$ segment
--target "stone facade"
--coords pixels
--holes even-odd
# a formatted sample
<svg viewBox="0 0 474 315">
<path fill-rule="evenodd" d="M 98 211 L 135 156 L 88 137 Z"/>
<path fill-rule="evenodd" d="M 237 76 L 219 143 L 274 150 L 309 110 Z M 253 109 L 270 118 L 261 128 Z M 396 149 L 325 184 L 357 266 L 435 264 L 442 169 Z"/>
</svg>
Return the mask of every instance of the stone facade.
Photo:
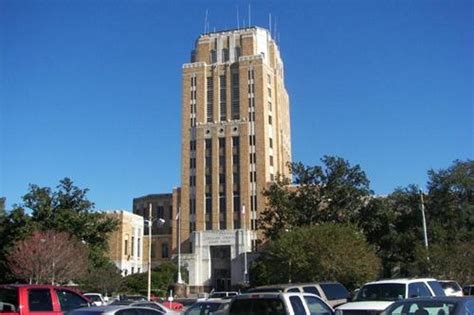
<svg viewBox="0 0 474 315">
<path fill-rule="evenodd" d="M 190 270 L 190 287 L 216 286 L 218 278 L 226 278 L 222 281 L 234 285 L 243 280 L 239 271 L 242 265 L 240 258 L 243 249 L 247 252 L 254 251 L 260 235 L 257 229 L 259 216 L 266 206 L 261 192 L 278 173 L 288 175 L 287 162 L 291 162 L 291 139 L 288 95 L 284 85 L 284 70 L 278 47 L 267 30 L 256 27 L 209 33 L 200 36 L 191 55 L 191 63 L 183 64 L 182 85 L 181 189 L 178 197 L 174 197 L 174 208 L 180 208 L 181 251 Z M 173 221 L 172 232 L 172 253 L 176 253 L 178 236 L 177 222 Z M 225 256 L 226 271 L 222 268 L 213 269 L 211 261 L 221 264 L 217 256 Z M 220 244 L 215 234 L 222 236 Z M 213 239 L 212 244 L 208 243 L 208 239 Z"/>
<path fill-rule="evenodd" d="M 118 220 L 119 224 L 117 230 L 110 234 L 108 243 L 109 247 L 108 256 L 122 272 L 124 276 L 135 273 L 145 272 L 146 267 L 143 263 L 144 254 L 143 239 L 144 224 L 143 217 L 131 213 L 127 211 L 112 211 L 107 213 L 107 215 Z"/>
</svg>

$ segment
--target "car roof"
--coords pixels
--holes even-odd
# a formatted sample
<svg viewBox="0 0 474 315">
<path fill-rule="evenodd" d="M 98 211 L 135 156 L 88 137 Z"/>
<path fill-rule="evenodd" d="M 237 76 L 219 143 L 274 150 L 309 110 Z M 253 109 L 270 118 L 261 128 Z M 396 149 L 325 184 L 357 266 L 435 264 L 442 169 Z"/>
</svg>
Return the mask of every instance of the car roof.
<svg viewBox="0 0 474 315">
<path fill-rule="evenodd" d="M 114 312 L 118 310 L 135 308 L 142 309 L 151 309 L 147 307 L 143 307 L 124 305 L 107 305 L 105 306 L 100 306 L 86 307 L 73 310 L 67 313 L 70 314 L 92 314 L 90 313 L 99 314 L 103 314 L 110 313 Z"/>
<path fill-rule="evenodd" d="M 430 281 L 437 281 L 436 279 L 432 278 L 401 278 L 397 279 L 387 279 L 370 282 L 369 282 L 363 285 L 382 284 L 391 284 L 389 283 L 398 284 L 407 284 L 415 282 Z"/>
<path fill-rule="evenodd" d="M 431 297 L 422 297 L 403 299 L 396 302 L 398 304 L 416 302 L 432 301 L 447 302 L 457 302 L 474 301 L 474 296 L 433 296 Z"/>
<path fill-rule="evenodd" d="M 74 291 L 77 291 L 77 289 L 69 287 L 52 285 L 40 284 L 2 284 L 0 287 L 20 288 L 25 288 L 23 287 L 30 288 L 53 288 L 66 289 Z"/>
</svg>

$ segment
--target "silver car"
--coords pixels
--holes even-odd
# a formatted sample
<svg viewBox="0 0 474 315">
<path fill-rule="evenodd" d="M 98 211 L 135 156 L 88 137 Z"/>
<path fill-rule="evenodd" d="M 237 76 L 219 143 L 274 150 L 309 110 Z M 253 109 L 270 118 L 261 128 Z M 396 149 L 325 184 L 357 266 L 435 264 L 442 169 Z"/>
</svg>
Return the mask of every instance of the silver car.
<svg viewBox="0 0 474 315">
<path fill-rule="evenodd" d="M 165 313 L 156 309 L 145 307 L 141 307 L 125 305 L 109 305 L 107 306 L 101 306 L 85 308 L 76 309 L 69 312 L 68 311 L 68 315 L 161 315 L 165 314 Z"/>
</svg>

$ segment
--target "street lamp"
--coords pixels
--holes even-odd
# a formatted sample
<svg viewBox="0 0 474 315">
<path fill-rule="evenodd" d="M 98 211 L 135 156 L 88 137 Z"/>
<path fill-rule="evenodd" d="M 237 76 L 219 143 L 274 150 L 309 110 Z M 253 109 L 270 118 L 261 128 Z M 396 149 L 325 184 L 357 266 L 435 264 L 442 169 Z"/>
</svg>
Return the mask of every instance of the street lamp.
<svg viewBox="0 0 474 315">
<path fill-rule="evenodd" d="M 247 239 L 246 224 L 245 207 L 245 203 L 244 205 L 243 203 L 241 212 L 243 217 L 243 239 L 244 263 L 244 283 L 247 284 L 248 282 L 248 267 L 247 256 L 246 243 Z"/>
<path fill-rule="evenodd" d="M 148 247 L 148 283 L 147 298 L 149 302 L 151 299 L 151 259 L 152 237 L 152 226 L 153 222 L 152 217 L 152 205 L 150 202 L 149 207 L 149 213 L 148 220 L 146 220 L 146 221 L 148 225 L 148 234 L 149 238 Z M 157 222 L 158 227 L 160 227 L 164 225 L 165 221 L 163 218 L 159 218 L 158 217 Z"/>
<path fill-rule="evenodd" d="M 182 284 L 185 282 L 182 280 L 181 271 L 181 220 L 180 215 L 181 209 L 179 206 L 178 211 L 176 218 L 178 225 L 178 275 L 177 282 L 178 284 Z"/>
<path fill-rule="evenodd" d="M 421 189 L 420 190 L 421 208 L 423 224 L 424 240 L 425 246 L 427 253 L 427 258 L 429 261 L 428 248 L 428 244 L 427 229 L 425 213 L 425 208 L 424 204 L 423 193 Z"/>
</svg>

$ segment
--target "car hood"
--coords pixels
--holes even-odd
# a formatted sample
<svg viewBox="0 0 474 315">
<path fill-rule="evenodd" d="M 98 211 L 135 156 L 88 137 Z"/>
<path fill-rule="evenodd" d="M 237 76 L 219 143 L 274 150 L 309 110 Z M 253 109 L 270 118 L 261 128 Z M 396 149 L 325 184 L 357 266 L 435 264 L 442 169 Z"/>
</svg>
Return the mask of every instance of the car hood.
<svg viewBox="0 0 474 315">
<path fill-rule="evenodd" d="M 357 302 L 350 302 L 339 306 L 335 309 L 344 310 L 378 310 L 382 311 L 383 310 L 393 303 L 393 301 L 361 301 Z"/>
</svg>

